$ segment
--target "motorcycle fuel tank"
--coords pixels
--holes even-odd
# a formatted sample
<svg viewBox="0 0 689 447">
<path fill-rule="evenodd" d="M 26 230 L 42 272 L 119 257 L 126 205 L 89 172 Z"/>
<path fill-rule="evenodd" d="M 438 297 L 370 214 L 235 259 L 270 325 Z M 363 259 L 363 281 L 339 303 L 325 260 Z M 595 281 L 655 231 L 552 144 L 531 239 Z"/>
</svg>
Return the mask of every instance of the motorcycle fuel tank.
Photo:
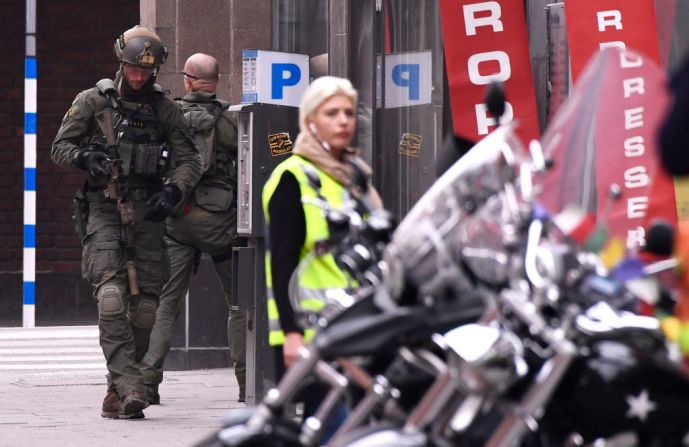
<svg viewBox="0 0 689 447">
<path fill-rule="evenodd" d="M 636 433 L 641 445 L 659 445 L 676 446 L 689 445 L 689 377 L 681 371 L 678 365 L 671 363 L 663 356 L 653 354 L 653 350 L 636 348 L 633 344 L 639 343 L 638 334 L 629 333 L 624 337 L 626 341 L 614 340 L 599 340 L 591 345 L 589 355 L 581 356 L 565 378 L 546 413 L 562 434 L 577 432 L 589 441 L 628 432 Z"/>
</svg>

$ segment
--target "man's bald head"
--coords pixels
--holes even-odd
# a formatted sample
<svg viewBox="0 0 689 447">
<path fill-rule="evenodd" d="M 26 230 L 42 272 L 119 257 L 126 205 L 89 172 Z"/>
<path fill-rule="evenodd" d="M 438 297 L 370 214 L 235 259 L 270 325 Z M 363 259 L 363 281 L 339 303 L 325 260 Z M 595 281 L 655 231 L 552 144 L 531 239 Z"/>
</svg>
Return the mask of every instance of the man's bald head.
<svg viewBox="0 0 689 447">
<path fill-rule="evenodd" d="M 217 60 L 212 56 L 201 53 L 196 53 L 189 57 L 186 62 L 184 67 L 185 81 L 185 87 L 188 92 L 201 90 L 213 93 L 215 92 L 219 76 L 219 68 Z"/>
</svg>

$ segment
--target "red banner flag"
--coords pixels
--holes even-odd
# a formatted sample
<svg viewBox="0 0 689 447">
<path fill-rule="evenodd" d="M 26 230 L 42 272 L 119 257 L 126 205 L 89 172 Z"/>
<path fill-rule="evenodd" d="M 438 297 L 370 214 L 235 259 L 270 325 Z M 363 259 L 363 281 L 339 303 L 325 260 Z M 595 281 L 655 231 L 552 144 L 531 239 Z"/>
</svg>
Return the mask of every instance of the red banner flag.
<svg viewBox="0 0 689 447">
<path fill-rule="evenodd" d="M 669 99 L 665 86 L 665 74 L 653 61 L 635 52 L 614 48 L 600 53 L 586 66 L 568 99 L 543 137 L 543 147 L 554 161 L 554 170 L 548 174 L 544 182 L 542 200 L 549 209 L 557 211 L 572 203 L 604 219 L 612 234 L 626 240 L 627 247 L 638 247 L 643 243 L 648 216 L 663 217 L 672 222 L 677 221 L 672 180 L 661 174 L 657 152 L 656 134 Z M 616 200 L 610 199 L 610 187 L 614 184 L 621 188 L 621 197 Z"/>
<path fill-rule="evenodd" d="M 610 225 L 629 226 L 626 233 L 628 246 L 640 245 L 645 235 L 644 227 L 649 217 L 662 217 L 672 222 L 677 222 L 673 182 L 660 168 L 657 145 L 657 131 L 664 116 L 669 99 L 666 87 L 666 75 L 654 61 L 630 50 L 611 55 L 610 68 L 607 73 L 610 78 L 610 88 L 601 90 L 598 126 L 602 129 L 596 133 L 596 146 L 602 149 L 596 157 L 597 184 L 600 191 L 612 182 L 622 186 L 622 199 L 613 205 L 609 215 Z M 599 201 L 599 210 L 602 205 Z"/>
<path fill-rule="evenodd" d="M 583 68 L 589 60 L 600 48 L 609 47 L 629 48 L 642 54 L 656 63 L 660 63 L 654 6 L 654 0 L 566 0 L 565 5 L 565 13 L 573 80 L 576 82 Z"/>
<path fill-rule="evenodd" d="M 596 134 L 597 144 L 619 143 L 622 134 L 634 128 L 639 128 L 640 147 L 644 148 L 645 170 L 639 165 L 634 172 L 623 171 L 632 179 L 624 178 L 626 184 L 635 184 L 638 175 L 650 176 L 651 187 L 643 205 L 640 201 L 634 210 L 627 211 L 636 217 L 643 209 L 644 215 L 643 224 L 656 217 L 668 219 L 674 224 L 677 220 L 676 188 L 672 178 L 661 169 L 657 161 L 656 130 L 665 111 L 667 102 L 667 94 L 664 87 L 665 80 L 664 73 L 654 64 L 660 64 L 659 42 L 657 33 L 654 0 L 566 0 L 565 9 L 573 79 L 576 82 L 584 66 L 600 48 L 613 47 L 632 49 L 644 56 L 639 67 L 630 66 L 640 72 L 633 76 L 620 72 L 618 76 L 626 76 L 624 87 L 625 96 L 621 97 L 621 90 L 610 91 L 602 90 L 601 106 L 612 114 L 619 106 L 614 102 L 621 101 L 628 105 L 637 97 L 638 106 L 625 109 L 624 122 L 621 116 L 606 118 L 605 131 Z M 620 152 L 598 155 L 597 166 L 601 168 L 616 169 L 629 164 L 630 160 L 624 158 Z M 598 182 L 611 180 L 615 173 L 597 177 Z M 640 232 L 637 237 L 644 238 Z M 678 192 L 684 187 L 678 186 Z M 635 147 L 637 143 L 629 143 Z"/>
<path fill-rule="evenodd" d="M 502 123 L 514 119 L 518 120 L 519 126 L 517 132 L 525 143 L 539 136 L 538 121 L 531 69 L 523 0 L 495 0 L 480 2 L 473 0 L 440 0 L 440 6 L 445 54 L 455 134 L 469 140 L 478 141 L 495 126 L 495 121 L 487 112 L 483 97 L 487 86 L 494 79 L 503 81 L 508 102 Z"/>
</svg>

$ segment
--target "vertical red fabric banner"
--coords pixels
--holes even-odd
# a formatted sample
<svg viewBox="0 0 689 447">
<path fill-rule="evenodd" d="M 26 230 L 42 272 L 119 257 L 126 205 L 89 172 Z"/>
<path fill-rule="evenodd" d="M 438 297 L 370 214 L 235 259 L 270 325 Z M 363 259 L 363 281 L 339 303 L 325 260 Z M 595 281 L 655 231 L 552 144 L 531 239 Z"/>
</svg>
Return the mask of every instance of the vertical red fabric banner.
<svg viewBox="0 0 689 447">
<path fill-rule="evenodd" d="M 550 211 L 558 211 L 569 205 L 573 204 L 605 221 L 612 235 L 624 240 L 629 248 L 638 248 L 643 244 L 648 216 L 662 216 L 671 221 L 676 221 L 676 209 L 672 201 L 668 206 L 661 194 L 650 186 L 662 187 L 673 201 L 675 195 L 671 184 L 651 183 L 658 179 L 659 161 L 657 156 L 655 135 L 669 98 L 665 86 L 666 80 L 664 72 L 651 60 L 633 51 L 613 48 L 597 53 L 586 66 L 563 106 L 543 136 L 543 148 L 554 162 L 553 169 L 546 174 L 539 199 Z M 609 198 L 610 188 L 614 183 L 621 188 L 621 197 L 614 201 Z"/>
<path fill-rule="evenodd" d="M 666 79 L 664 71 L 653 61 L 629 50 L 611 54 L 606 71 L 609 87 L 600 90 L 599 103 L 595 143 L 598 150 L 596 158 L 596 180 L 599 196 L 598 208 L 600 213 L 605 205 L 602 201 L 610 184 L 618 184 L 622 189 L 622 198 L 611 206 L 608 217 L 609 225 L 624 228 L 628 247 L 634 247 L 643 243 L 648 217 L 662 217 L 674 223 L 677 219 L 673 180 L 662 172 L 657 154 L 656 134 L 668 103 L 668 95 L 665 87 Z"/>
<path fill-rule="evenodd" d="M 639 66 L 634 65 L 636 60 L 627 62 L 624 71 L 619 73 L 620 87 L 613 91 L 603 91 L 600 99 L 602 107 L 595 139 L 597 148 L 612 148 L 607 151 L 598 151 L 596 155 L 598 194 L 599 203 L 605 201 L 606 188 L 618 176 L 617 182 L 629 194 L 636 194 L 624 186 L 633 184 L 637 188 L 647 181 L 648 193 L 637 197 L 626 197 L 622 202 L 629 204 L 628 200 L 636 200 L 634 209 L 624 209 L 621 204 L 612 211 L 611 218 L 620 221 L 637 221 L 641 212 L 645 221 L 658 217 L 677 223 L 677 211 L 673 179 L 660 169 L 657 158 L 657 146 L 656 133 L 667 103 L 663 72 L 656 66 L 650 67 L 651 63 L 660 64 L 659 44 L 653 0 L 568 0 L 564 3 L 573 80 L 577 81 L 585 65 L 602 47 L 621 47 L 640 53 Z M 628 245 L 635 245 L 644 239 L 641 226 L 636 236 L 628 235 Z M 636 163 L 625 154 L 640 153 Z M 632 73 L 637 68 L 643 72 Z M 632 171 L 624 170 L 627 165 Z"/>
<path fill-rule="evenodd" d="M 440 6 L 445 56 L 450 92 L 454 130 L 457 135 L 469 140 L 478 141 L 495 127 L 495 120 L 487 113 L 484 101 L 486 87 L 494 78 L 504 83 L 508 103 L 503 122 L 515 119 L 520 124 L 516 132 L 525 143 L 539 137 L 539 132 L 524 10 L 523 0 L 493 0 L 484 2 L 473 0 L 440 0 Z"/>
<path fill-rule="evenodd" d="M 659 64 L 660 62 L 654 5 L 654 0 L 566 0 L 565 5 L 565 14 L 573 80 L 576 82 L 583 68 L 592 56 L 603 46 L 616 46 L 631 49 Z"/>
</svg>

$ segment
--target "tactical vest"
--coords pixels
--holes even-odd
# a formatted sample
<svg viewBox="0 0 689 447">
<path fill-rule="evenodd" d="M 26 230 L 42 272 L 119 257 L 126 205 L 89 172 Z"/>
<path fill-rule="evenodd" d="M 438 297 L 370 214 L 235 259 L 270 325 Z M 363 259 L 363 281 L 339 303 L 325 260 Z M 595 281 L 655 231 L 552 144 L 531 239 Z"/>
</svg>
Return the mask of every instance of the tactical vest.
<svg viewBox="0 0 689 447">
<path fill-rule="evenodd" d="M 329 228 L 322 209 L 311 201 L 319 197 L 324 198 L 333 209 L 341 209 L 349 193 L 342 185 L 309 161 L 297 155 L 293 155 L 276 167 L 263 188 L 262 203 L 267 225 L 271 225 L 271 217 L 275 217 L 274 225 L 280 225 L 280 216 L 269 216 L 268 204 L 284 172 L 288 171 L 293 174 L 299 183 L 306 226 L 306 238 L 300 252 L 300 261 L 298 283 L 300 308 L 318 313 L 323 310 L 325 299 L 329 289 L 345 289 L 353 283 L 337 265 L 334 256 L 329 252 L 317 255 L 315 250 L 316 242 L 329 239 Z M 280 326 L 279 315 L 272 288 L 272 273 L 270 263 L 270 251 L 266 250 L 265 260 L 267 295 L 267 307 L 269 330 L 269 345 L 275 346 L 284 344 L 285 336 Z M 307 170 L 317 173 L 321 186 L 318 192 L 310 184 L 306 174 Z M 314 329 L 305 329 L 305 341 L 309 341 L 315 334 Z M 302 263 L 306 258 L 306 266 Z"/>
<path fill-rule="evenodd" d="M 110 79 L 103 79 L 96 84 L 100 94 L 106 97 L 106 101 L 113 101 L 116 105 L 113 117 L 115 134 L 118 139 L 117 154 L 107 154 L 112 158 L 116 157 L 122 160 L 122 173 L 129 178 L 130 188 L 142 188 L 158 182 L 166 169 L 165 163 L 169 153 L 162 124 L 159 119 L 156 107 L 158 100 L 157 96 L 164 94 L 160 86 L 155 84 L 151 101 L 144 103 L 138 103 L 119 97 L 114 81 Z M 96 115 L 97 120 L 102 119 L 105 110 L 101 110 Z"/>
<path fill-rule="evenodd" d="M 227 101 L 215 98 L 209 101 L 193 101 L 178 97 L 177 102 L 181 107 L 184 114 L 190 137 L 199 152 L 202 156 L 204 172 L 194 191 L 196 205 L 214 212 L 229 210 L 235 203 L 236 186 L 237 180 L 235 154 L 230 153 L 229 148 L 223 148 L 219 143 L 229 143 L 219 141 L 220 130 L 218 124 L 222 116 L 230 105 Z"/>
<path fill-rule="evenodd" d="M 231 154 L 227 151 L 219 151 L 217 144 L 218 134 L 217 129 L 214 135 L 215 142 L 216 144 L 214 148 L 214 168 L 208 172 L 208 175 L 204 174 L 201 181 L 205 183 L 212 183 L 214 179 L 212 177 L 213 175 L 222 177 L 229 180 L 229 184 L 233 187 L 233 191 L 236 187 L 237 181 L 237 176 L 236 155 Z M 230 105 L 230 103 L 216 98 L 213 103 L 216 107 L 220 106 L 222 111 L 221 115 L 226 112 Z"/>
<path fill-rule="evenodd" d="M 193 102 L 182 99 L 177 100 L 183 111 L 193 141 L 202 155 L 204 166 L 204 172 L 202 176 L 201 183 L 220 179 L 233 185 L 236 184 L 236 174 L 235 157 L 226 150 L 221 150 L 218 139 L 219 130 L 218 124 L 222 116 L 230 106 L 229 102 L 215 98 L 208 102 Z"/>
</svg>

